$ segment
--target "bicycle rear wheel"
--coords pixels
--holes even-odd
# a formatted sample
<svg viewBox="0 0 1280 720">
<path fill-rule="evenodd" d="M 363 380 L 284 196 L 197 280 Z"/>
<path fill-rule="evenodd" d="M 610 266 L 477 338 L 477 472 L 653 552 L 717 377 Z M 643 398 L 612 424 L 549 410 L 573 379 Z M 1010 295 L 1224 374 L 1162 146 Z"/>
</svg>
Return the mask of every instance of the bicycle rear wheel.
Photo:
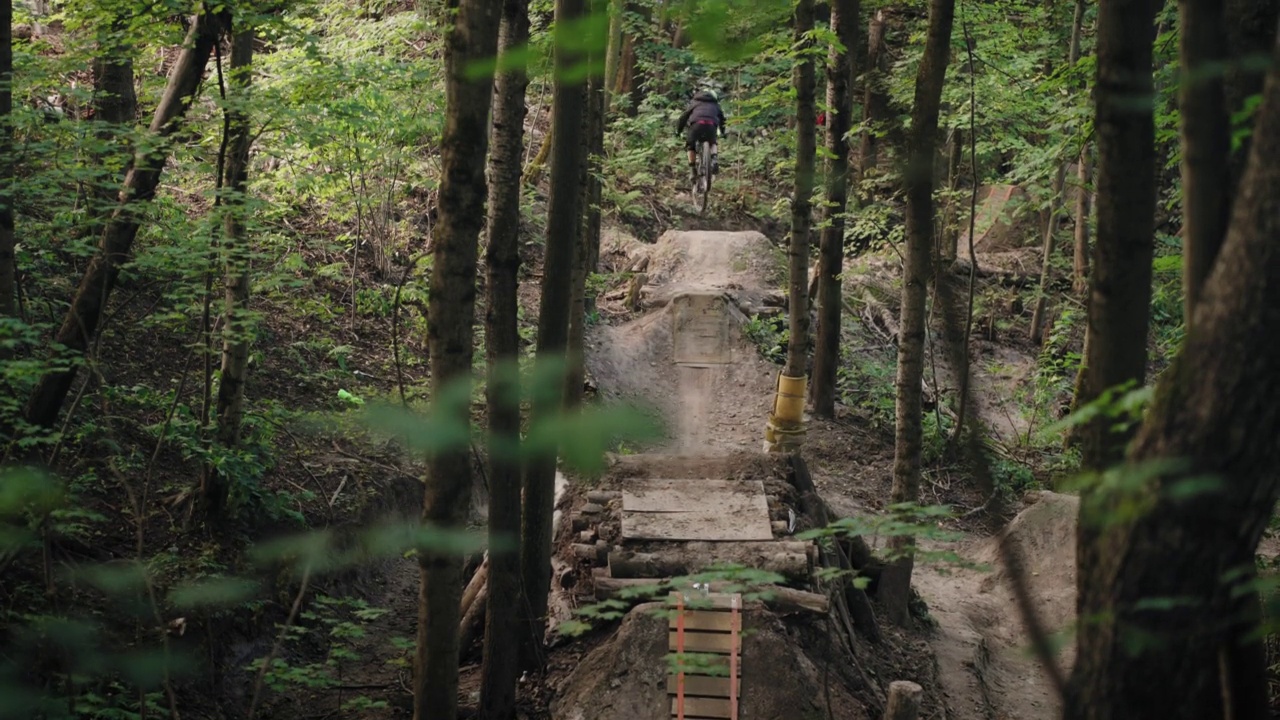
<svg viewBox="0 0 1280 720">
<path fill-rule="evenodd" d="M 708 200 L 712 179 L 712 167 L 711 144 L 704 141 L 697 144 L 697 174 L 693 187 L 693 200 L 695 208 L 699 214 L 704 213 L 708 205 Z"/>
</svg>

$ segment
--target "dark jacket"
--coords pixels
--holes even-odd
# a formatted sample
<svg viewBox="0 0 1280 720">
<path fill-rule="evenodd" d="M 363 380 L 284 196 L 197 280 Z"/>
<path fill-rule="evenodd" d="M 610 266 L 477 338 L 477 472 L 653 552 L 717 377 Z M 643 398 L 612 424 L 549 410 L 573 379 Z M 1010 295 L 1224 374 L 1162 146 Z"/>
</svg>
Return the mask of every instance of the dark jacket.
<svg viewBox="0 0 1280 720">
<path fill-rule="evenodd" d="M 680 117 L 677 123 L 677 133 L 682 132 L 689 126 L 700 121 L 708 121 L 715 122 L 720 129 L 724 128 L 726 121 L 724 114 L 715 98 L 704 90 L 695 94 L 689 106 Z"/>
</svg>

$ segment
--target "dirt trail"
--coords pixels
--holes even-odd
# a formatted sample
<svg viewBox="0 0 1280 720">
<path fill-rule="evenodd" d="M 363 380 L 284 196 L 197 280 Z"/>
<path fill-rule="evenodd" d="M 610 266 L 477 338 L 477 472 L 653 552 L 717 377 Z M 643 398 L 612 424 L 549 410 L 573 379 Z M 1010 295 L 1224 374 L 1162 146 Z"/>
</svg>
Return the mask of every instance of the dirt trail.
<svg viewBox="0 0 1280 720">
<path fill-rule="evenodd" d="M 1014 600 L 1009 578 L 997 556 L 997 538 L 972 538 L 931 550 L 948 550 L 985 567 L 970 569 L 924 565 L 917 568 L 914 583 L 938 624 L 932 643 L 952 718 L 959 720 L 1051 720 L 1061 716 L 1061 704 L 1045 671 L 1029 652 L 1028 635 Z M 1042 622 L 1053 633 L 1067 632 L 1075 616 L 1075 527 L 1078 505 L 1075 497 L 1046 492 L 1029 498 L 1031 504 L 1006 528 L 1005 537 L 1022 559 L 1026 572 L 1026 579 Z M 1069 643 L 1057 657 L 1060 668 L 1068 669 L 1073 658 Z"/>
</svg>

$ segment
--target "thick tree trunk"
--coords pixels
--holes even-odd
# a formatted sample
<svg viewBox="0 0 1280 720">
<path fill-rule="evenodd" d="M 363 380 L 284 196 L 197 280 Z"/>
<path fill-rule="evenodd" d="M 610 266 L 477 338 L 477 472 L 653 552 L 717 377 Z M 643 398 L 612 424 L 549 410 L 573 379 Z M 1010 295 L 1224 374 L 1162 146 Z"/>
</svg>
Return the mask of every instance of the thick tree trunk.
<svg viewBox="0 0 1280 720">
<path fill-rule="evenodd" d="M 809 338 L 809 308 L 808 289 L 810 236 L 812 208 L 811 196 L 814 184 L 816 148 L 815 74 L 813 57 L 809 52 L 809 36 L 814 24 L 814 0 L 797 0 L 794 21 L 795 39 L 802 54 L 794 66 L 793 83 L 797 93 L 796 115 L 798 136 L 789 248 L 789 340 L 784 375 L 797 378 L 806 376 Z"/>
<path fill-rule="evenodd" d="M 1250 635 L 1258 631 L 1256 612 L 1242 615 L 1240 597 L 1252 578 L 1254 553 L 1280 493 L 1280 446 L 1273 440 L 1280 431 L 1280 371 L 1280 245 L 1280 168 L 1273 160 L 1280 155 L 1280 71 L 1272 71 L 1225 244 L 1205 285 L 1181 356 L 1161 378 L 1148 418 L 1134 444 L 1131 463 L 1174 462 L 1165 472 L 1134 491 L 1142 515 L 1098 531 L 1092 564 L 1079 563 L 1081 617 L 1092 618 L 1078 630 L 1078 653 L 1065 715 L 1072 720 L 1153 717 L 1204 720 L 1269 717 L 1263 659 Z M 1123 498 L 1095 496 L 1081 506 L 1082 523 L 1103 520 Z M 1201 487 L 1200 492 L 1186 492 L 1189 482 Z"/>
<path fill-rule="evenodd" d="M 841 322 L 841 275 L 843 268 L 845 217 L 848 203 L 849 145 L 846 136 L 850 131 L 853 108 L 851 87 L 854 79 L 853 58 L 858 46 L 859 30 L 860 0 L 834 0 L 831 10 L 832 30 L 842 48 L 832 46 L 828 66 L 828 105 L 826 145 L 832 157 L 827 160 L 825 198 L 820 246 L 819 313 L 812 394 L 814 413 L 821 417 L 834 417 Z"/>
<path fill-rule="evenodd" d="M 1182 144 L 1184 278 L 1184 321 L 1189 331 L 1203 284 L 1214 264 L 1225 235 L 1230 213 L 1230 124 L 1225 104 L 1221 68 L 1227 56 L 1222 0 L 1179 0 L 1180 53 L 1183 77 L 1179 92 Z"/>
<path fill-rule="evenodd" d="M 924 366 L 926 299 L 932 264 L 934 205 L 934 160 L 938 119 L 949 54 L 955 7 L 955 0 L 931 0 L 928 33 L 923 58 L 917 73 L 905 176 L 907 205 L 906 248 L 896 390 L 895 454 L 891 500 L 893 504 L 918 502 L 921 461 L 922 421 L 921 384 Z M 890 546 L 902 555 L 882 572 L 878 594 L 891 621 L 902 626 L 907 620 L 913 559 L 907 538 L 893 538 Z"/>
<path fill-rule="evenodd" d="M 548 365 L 562 363 L 567 346 L 570 305 L 570 273 L 581 225 L 579 179 L 586 153 L 579 134 L 585 109 L 585 89 L 582 79 L 566 78 L 566 73 L 581 60 L 572 43 L 557 42 L 555 48 L 555 80 L 551 159 L 546 248 L 538 329 L 537 360 Z M 522 583 L 528 598 L 521 609 L 521 618 L 527 629 L 522 635 L 521 665 L 530 669 L 539 664 L 550 585 L 556 451 L 552 450 L 528 460 L 525 468 L 521 560 Z M 553 389 L 542 388 L 533 398 L 530 420 L 532 425 L 548 421 L 563 410 L 564 385 L 556 382 Z M 555 0 L 556 26 L 562 28 L 584 13 L 585 0 Z"/>
<path fill-rule="evenodd" d="M 887 93 L 882 86 L 884 70 L 886 21 L 883 10 L 877 10 L 869 25 L 868 35 L 867 58 L 864 75 L 863 119 L 865 128 L 861 136 L 859 159 L 856 165 L 855 187 L 859 189 L 869 174 L 874 174 L 879 158 L 879 134 L 889 114 L 889 102 Z"/>
<path fill-rule="evenodd" d="M 245 233 L 246 193 L 252 136 L 252 130 L 245 104 L 249 97 L 252 74 L 252 57 L 255 33 L 249 29 L 236 33 L 233 40 L 230 63 L 228 139 L 228 154 L 223 183 L 226 194 L 222 202 L 225 213 L 223 228 L 224 277 L 225 287 L 220 379 L 215 410 L 217 443 L 225 448 L 235 448 L 240 442 L 249 354 L 253 330 L 249 315 L 251 247 Z M 204 474 L 206 485 L 202 490 L 201 503 L 209 517 L 219 518 L 225 511 L 229 489 L 225 475 L 211 469 Z"/>
<path fill-rule="evenodd" d="M 102 232 L 97 253 L 90 262 L 55 336 L 54 343 L 75 355 L 83 354 L 94 336 L 122 264 L 128 260 L 140 223 L 139 205 L 154 199 L 167 157 L 163 142 L 150 143 L 137 154 L 125 179 L 119 202 Z M 218 32 L 218 20 L 211 15 L 199 15 L 191 26 L 182 51 L 170 74 L 165 91 L 155 112 L 149 131 L 157 140 L 164 140 L 176 131 L 200 84 Z M 48 372 L 40 379 L 26 406 L 27 421 L 38 427 L 48 428 L 53 426 L 75 377 L 75 369 L 60 368 Z"/>
<path fill-rule="evenodd" d="M 1087 142 L 1079 154 L 1077 179 L 1080 187 L 1076 200 L 1074 213 L 1073 262 L 1073 289 L 1076 294 L 1084 295 L 1088 289 L 1090 221 L 1092 212 L 1093 178 L 1092 165 L 1093 161 L 1090 147 Z"/>
<path fill-rule="evenodd" d="M 517 449 L 520 438 L 518 291 L 521 173 L 528 78 L 525 68 L 509 68 L 497 76 L 490 161 L 486 264 L 488 296 L 486 322 L 488 377 L 486 391 L 489 419 L 489 527 L 490 595 L 487 608 L 481 683 L 480 712 L 484 720 L 514 720 L 521 628 L 516 619 L 523 600 L 520 582 L 521 477 Z M 527 43 L 530 30 L 527 0 L 504 0 L 500 40 L 503 53 L 509 53 Z"/>
<path fill-rule="evenodd" d="M 472 361 L 478 239 L 483 226 L 486 194 L 485 163 L 493 82 L 490 76 L 473 77 L 471 66 L 495 57 L 502 5 L 488 0 L 459 0 L 445 43 L 446 120 L 441 146 L 442 180 L 439 193 L 439 219 L 433 233 L 434 259 L 430 284 L 428 340 L 433 399 L 439 411 L 470 432 L 469 392 L 453 395 L 456 406 L 445 405 L 456 385 L 469 386 Z M 457 710 L 460 604 L 463 568 L 461 558 L 446 549 L 419 549 L 421 577 L 414 685 L 414 720 L 455 717 Z M 466 526 L 473 476 L 468 442 L 436 453 L 428 462 L 422 518 L 424 525 L 454 529 Z"/>
<path fill-rule="evenodd" d="M 0 184 L 0 269 L 0 317 L 14 317 L 17 313 L 14 214 L 13 210 L 14 180 L 12 113 L 12 89 L 13 67 L 12 38 L 12 0 L 0 0 Z"/>
<path fill-rule="evenodd" d="M 1056 246 L 1057 234 L 1061 213 L 1062 194 L 1064 190 L 1067 170 L 1067 163 L 1058 166 L 1052 185 L 1048 211 L 1045 223 L 1042 250 L 1042 264 L 1039 281 L 1039 290 L 1033 312 L 1030 330 L 1030 340 L 1038 345 L 1043 341 L 1048 289 L 1051 282 L 1052 261 Z M 1085 0 L 1076 0 L 1073 17 L 1072 31 L 1068 54 L 1068 65 L 1073 68 L 1079 60 L 1084 17 L 1086 8 Z"/>
<path fill-rule="evenodd" d="M 1133 0 L 1129 2 L 1104 2 L 1099 8 L 1095 131 L 1098 145 L 1097 185 L 1098 189 L 1097 228 L 1088 315 L 1089 342 L 1080 405 L 1088 403 L 1109 389 L 1131 382 L 1143 384 L 1145 376 L 1156 196 L 1156 161 L 1152 98 L 1152 60 L 1155 0 Z M 1113 423 L 1105 419 L 1080 429 L 1085 467 L 1100 469 L 1120 459 L 1127 437 L 1112 430 Z"/>
</svg>

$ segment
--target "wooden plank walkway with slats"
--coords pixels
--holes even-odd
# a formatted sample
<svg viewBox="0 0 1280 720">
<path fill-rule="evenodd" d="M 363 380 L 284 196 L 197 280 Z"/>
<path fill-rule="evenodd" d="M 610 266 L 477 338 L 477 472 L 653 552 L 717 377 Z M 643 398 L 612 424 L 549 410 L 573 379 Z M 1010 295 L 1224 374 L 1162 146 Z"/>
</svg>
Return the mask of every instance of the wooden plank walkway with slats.
<svg viewBox="0 0 1280 720">
<path fill-rule="evenodd" d="M 715 594 L 686 596 L 682 593 L 671 593 L 670 600 L 675 609 L 669 621 L 669 650 L 677 656 L 667 683 L 672 718 L 679 720 L 738 720 L 741 677 L 742 598 L 740 594 Z"/>
<path fill-rule="evenodd" d="M 633 481 L 622 493 L 622 535 L 625 540 L 706 541 L 767 541 L 773 538 L 764 486 L 761 481 L 647 479 Z"/>
</svg>

